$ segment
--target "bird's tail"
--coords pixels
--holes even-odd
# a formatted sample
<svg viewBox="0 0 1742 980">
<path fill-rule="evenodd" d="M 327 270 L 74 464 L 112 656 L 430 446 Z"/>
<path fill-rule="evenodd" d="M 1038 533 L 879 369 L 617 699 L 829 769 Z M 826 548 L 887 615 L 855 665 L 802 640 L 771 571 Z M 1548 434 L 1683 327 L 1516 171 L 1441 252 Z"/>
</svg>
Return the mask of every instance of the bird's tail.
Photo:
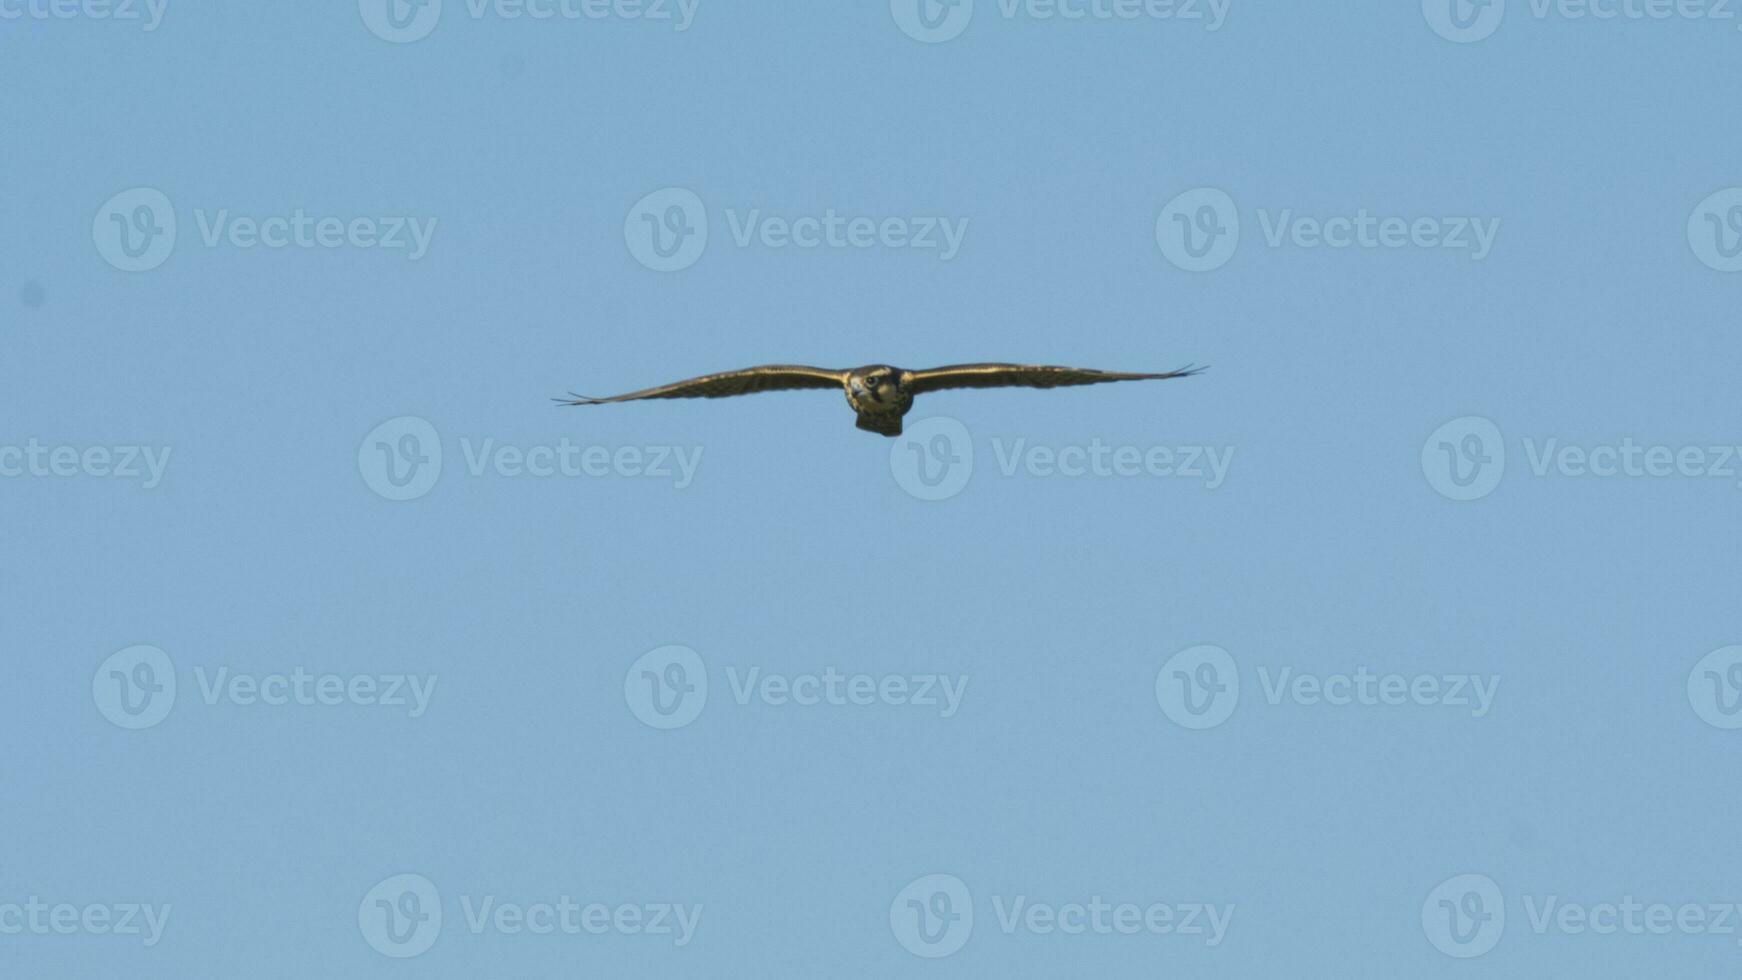
<svg viewBox="0 0 1742 980">
<path fill-rule="evenodd" d="M 856 427 L 862 430 L 874 432 L 891 438 L 901 436 L 903 429 L 902 416 L 894 414 L 878 414 L 862 413 L 857 415 Z"/>
</svg>

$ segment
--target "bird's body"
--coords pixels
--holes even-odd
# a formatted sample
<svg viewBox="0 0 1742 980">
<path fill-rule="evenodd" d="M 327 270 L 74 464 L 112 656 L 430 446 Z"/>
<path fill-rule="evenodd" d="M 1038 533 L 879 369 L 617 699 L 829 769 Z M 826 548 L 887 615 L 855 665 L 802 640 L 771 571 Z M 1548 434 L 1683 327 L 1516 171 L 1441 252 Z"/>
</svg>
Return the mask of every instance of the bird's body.
<svg viewBox="0 0 1742 980">
<path fill-rule="evenodd" d="M 857 417 L 856 427 L 890 437 L 901 435 L 903 418 L 919 394 L 953 388 L 1019 387 L 1046 388 L 1136 380 L 1161 380 L 1194 375 L 1201 369 L 1191 367 L 1166 373 L 1127 373 L 1052 366 L 999 363 L 977 363 L 915 371 L 879 364 L 850 369 L 829 369 L 800 365 L 766 365 L 737 371 L 712 374 L 608 398 L 574 396 L 563 405 L 591 405 L 648 399 L 726 397 L 772 390 L 841 388 Z"/>
<path fill-rule="evenodd" d="M 912 392 L 903 390 L 900 385 L 901 370 L 887 365 L 871 365 L 848 371 L 843 383 L 847 400 L 857 415 L 856 424 L 858 428 L 892 437 L 899 435 L 902 430 L 902 419 L 913 404 L 914 396 Z"/>
</svg>

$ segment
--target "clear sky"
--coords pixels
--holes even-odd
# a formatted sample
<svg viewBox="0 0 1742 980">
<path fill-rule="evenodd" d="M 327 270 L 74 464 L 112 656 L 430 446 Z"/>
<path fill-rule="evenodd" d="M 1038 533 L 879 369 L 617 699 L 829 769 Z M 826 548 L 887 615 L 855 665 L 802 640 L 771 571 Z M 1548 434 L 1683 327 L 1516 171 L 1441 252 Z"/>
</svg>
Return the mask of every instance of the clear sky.
<svg viewBox="0 0 1742 980">
<path fill-rule="evenodd" d="M 844 976 L 1731 976 L 1742 953 L 1741 730 L 1739 307 L 1742 279 L 1742 137 L 1734 126 L 1742 19 L 1733 4 L 1319 3 L 1100 0 L 774 4 L 578 0 L 186 4 L 0 0 L 0 975 L 305 977 Z M 1057 391 L 960 391 L 923 396 L 901 440 L 859 431 L 833 391 L 563 410 L 551 395 L 606 394 L 763 362 L 921 366 L 1006 359 L 1137 371 L 1212 364 L 1194 379 Z"/>
</svg>

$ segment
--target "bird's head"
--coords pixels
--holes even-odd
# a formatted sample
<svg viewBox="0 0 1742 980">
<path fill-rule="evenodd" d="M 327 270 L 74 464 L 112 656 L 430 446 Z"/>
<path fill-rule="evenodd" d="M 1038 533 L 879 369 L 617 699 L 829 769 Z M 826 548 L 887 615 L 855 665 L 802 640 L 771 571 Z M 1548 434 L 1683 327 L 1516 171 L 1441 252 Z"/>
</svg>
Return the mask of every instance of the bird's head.
<svg viewBox="0 0 1742 980">
<path fill-rule="evenodd" d="M 875 403 L 894 403 L 900 401 L 901 394 L 898 369 L 887 365 L 872 365 L 853 370 L 848 376 L 848 383 L 858 397 Z"/>
</svg>

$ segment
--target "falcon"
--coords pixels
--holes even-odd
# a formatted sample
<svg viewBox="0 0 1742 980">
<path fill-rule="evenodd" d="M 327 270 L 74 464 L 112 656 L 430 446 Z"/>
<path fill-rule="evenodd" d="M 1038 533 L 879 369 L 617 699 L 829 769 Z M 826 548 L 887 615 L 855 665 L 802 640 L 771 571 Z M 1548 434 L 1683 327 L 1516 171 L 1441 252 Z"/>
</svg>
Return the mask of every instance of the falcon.
<svg viewBox="0 0 1742 980">
<path fill-rule="evenodd" d="M 1125 381 L 1162 380 L 1193 376 L 1204 369 L 1191 366 L 1164 373 L 1130 373 L 1055 366 L 1002 363 L 974 363 L 913 371 L 882 364 L 840 370 L 801 365 L 767 365 L 708 375 L 611 397 L 597 398 L 573 394 L 557 402 L 567 406 L 594 405 L 652 399 L 728 397 L 777 390 L 804 389 L 842 389 L 861 429 L 894 438 L 902 433 L 902 421 L 917 395 L 948 389 L 1018 387 L 1041 389 Z"/>
</svg>

